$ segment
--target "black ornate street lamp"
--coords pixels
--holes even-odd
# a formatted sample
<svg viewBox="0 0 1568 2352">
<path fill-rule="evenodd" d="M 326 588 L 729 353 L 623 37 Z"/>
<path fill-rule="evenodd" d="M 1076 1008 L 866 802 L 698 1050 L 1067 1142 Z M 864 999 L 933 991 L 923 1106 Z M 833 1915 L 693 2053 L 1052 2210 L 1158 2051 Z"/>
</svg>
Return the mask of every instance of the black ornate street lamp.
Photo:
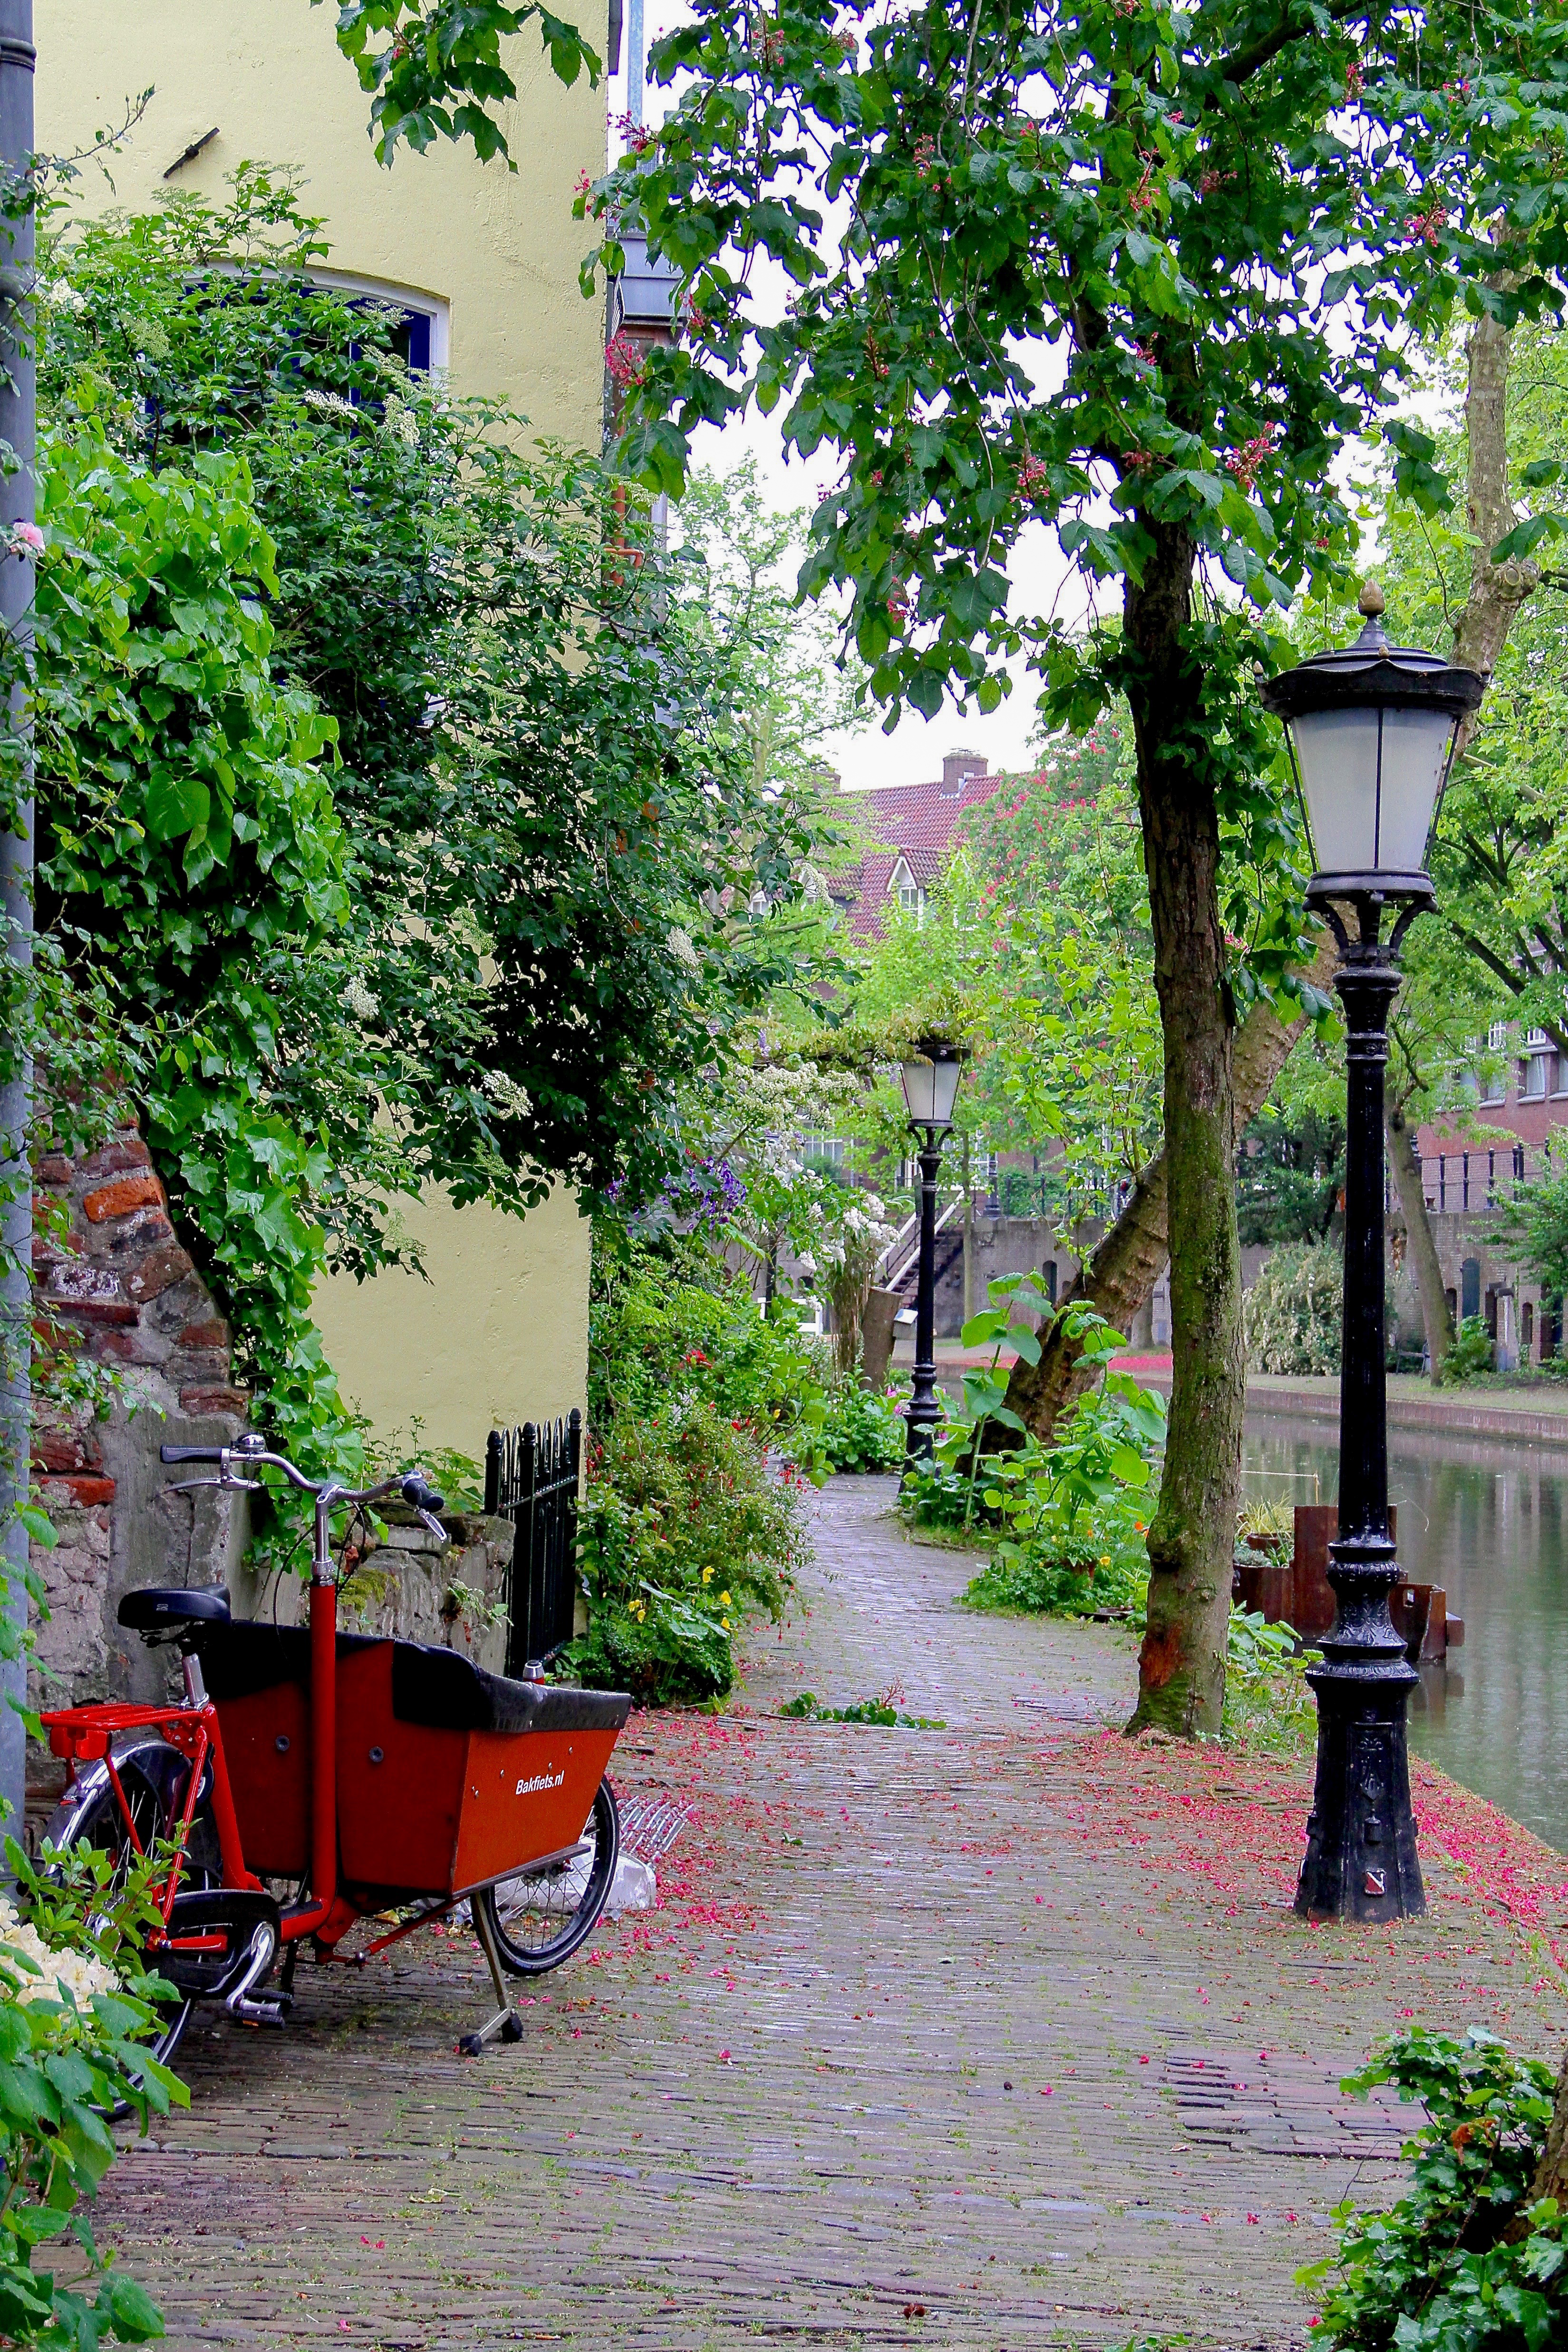
<svg viewBox="0 0 1568 2352">
<path fill-rule="evenodd" d="M 1436 902 L 1425 856 L 1462 718 L 1481 701 L 1483 678 L 1420 650 L 1390 647 L 1379 622 L 1384 598 L 1370 582 L 1359 600 L 1366 622 L 1354 646 L 1318 656 L 1262 686 L 1262 701 L 1285 719 L 1316 866 L 1307 902 L 1327 919 L 1342 950 L 1335 985 L 1343 1007 L 1347 1039 L 1347 1119 L 1339 1537 L 1330 1547 L 1329 1580 L 1336 1593 L 1337 1619 L 1308 1678 L 1318 1698 L 1317 1781 L 1295 1906 L 1301 1916 L 1380 1921 L 1422 1914 L 1425 1905 L 1409 1790 L 1405 1710 L 1416 1675 L 1390 1619 L 1389 1596 L 1400 1575 L 1388 1524 L 1384 1264 L 1384 1083 L 1388 1012 L 1401 984 L 1397 951 L 1413 917 Z M 1384 906 L 1398 908 L 1388 940 L 1379 938 Z M 1348 934 L 1340 908 L 1353 914 L 1355 936 Z"/>
<path fill-rule="evenodd" d="M 960 1049 L 944 1040 L 929 1036 L 919 1039 L 900 1065 L 900 1076 L 911 1132 L 924 1136 L 920 1153 L 920 1231 L 915 1356 L 911 1398 L 907 1412 L 907 1459 L 929 1458 L 933 1452 L 935 1428 L 943 1416 L 936 1396 L 934 1349 L 934 1266 L 937 1183 L 944 1138 L 951 1128 L 963 1056 Z"/>
</svg>

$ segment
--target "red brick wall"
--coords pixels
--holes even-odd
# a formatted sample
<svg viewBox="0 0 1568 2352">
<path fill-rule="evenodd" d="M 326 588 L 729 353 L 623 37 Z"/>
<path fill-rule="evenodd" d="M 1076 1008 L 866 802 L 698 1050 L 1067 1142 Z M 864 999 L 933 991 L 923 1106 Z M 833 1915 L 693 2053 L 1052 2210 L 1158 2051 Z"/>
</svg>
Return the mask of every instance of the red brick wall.
<svg viewBox="0 0 1568 2352">
<path fill-rule="evenodd" d="M 123 1692 L 130 1655 L 113 1621 L 120 1591 L 132 1581 L 201 1581 L 210 1572 L 193 1546 L 190 1514 L 148 1524 L 148 1489 L 165 1475 L 142 1479 L 139 1468 L 163 1440 L 186 1443 L 232 1434 L 242 1425 L 248 1400 L 231 1378 L 231 1333 L 174 1229 L 163 1187 L 135 1127 L 125 1127 L 89 1156 L 46 1155 L 36 1168 L 36 1355 L 41 1366 L 59 1355 L 111 1367 L 121 1382 L 120 1398 L 105 1419 L 89 1404 L 37 1406 L 32 1455 L 37 1496 L 53 1521 L 59 1540 L 51 1551 L 34 1546 L 34 1561 L 49 1594 L 50 1619 L 38 1629 L 38 1656 L 65 1678 L 75 1698 Z M 133 1496 L 121 1492 L 126 1462 L 137 1469 Z M 194 1433 L 192 1420 L 218 1425 Z"/>
</svg>

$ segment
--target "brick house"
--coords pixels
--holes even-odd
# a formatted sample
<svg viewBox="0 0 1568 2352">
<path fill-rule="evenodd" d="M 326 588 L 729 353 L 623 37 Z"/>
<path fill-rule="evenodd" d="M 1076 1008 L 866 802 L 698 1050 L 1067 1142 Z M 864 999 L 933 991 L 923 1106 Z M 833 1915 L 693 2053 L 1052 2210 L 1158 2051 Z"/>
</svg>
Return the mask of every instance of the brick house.
<svg viewBox="0 0 1568 2352">
<path fill-rule="evenodd" d="M 954 828 L 963 814 L 992 798 L 1004 780 L 990 773 L 985 759 L 960 749 L 944 756 L 941 779 L 848 792 L 864 845 L 859 856 L 836 866 L 826 878 L 831 898 L 858 939 L 880 935 L 887 909 L 894 904 L 921 919 L 931 888 L 940 877 L 951 853 Z"/>
<path fill-rule="evenodd" d="M 1554 1147 L 1559 1166 L 1568 1160 L 1568 1059 L 1545 1031 L 1500 1021 L 1491 1024 L 1483 1058 L 1477 1038 L 1478 1069 L 1466 1084 L 1475 1107 L 1464 1131 L 1440 1122 L 1424 1124 L 1418 1133 L 1425 1197 L 1455 1318 L 1481 1316 L 1498 1346 L 1500 1365 L 1538 1361 L 1554 1353 L 1562 1339 L 1562 1309 L 1543 1306 L 1539 1285 L 1522 1277 L 1497 1235 L 1497 1208 L 1520 1180 L 1539 1174 Z M 1419 1322 L 1418 1309 L 1408 1318 L 1402 1304 L 1401 1323 Z"/>
</svg>

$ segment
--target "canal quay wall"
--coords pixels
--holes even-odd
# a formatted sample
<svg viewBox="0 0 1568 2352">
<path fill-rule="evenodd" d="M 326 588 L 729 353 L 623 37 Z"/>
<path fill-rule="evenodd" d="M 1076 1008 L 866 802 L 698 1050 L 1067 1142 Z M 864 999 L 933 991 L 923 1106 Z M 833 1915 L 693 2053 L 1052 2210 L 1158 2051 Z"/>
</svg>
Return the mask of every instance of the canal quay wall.
<svg viewBox="0 0 1568 2352">
<path fill-rule="evenodd" d="M 1540 1402 L 1484 1402 L 1469 1395 L 1434 1391 L 1424 1377 L 1390 1376 L 1387 1385 L 1387 1420 L 1390 1429 L 1433 1431 L 1457 1436 L 1498 1439 L 1568 1449 L 1568 1394 Z M 1248 1410 L 1339 1423 L 1340 1390 L 1337 1378 L 1305 1379 L 1257 1375 L 1248 1378 Z M 1146 1384 L 1168 1393 L 1172 1380 L 1168 1360 L 1158 1368 L 1122 1361 Z"/>
</svg>

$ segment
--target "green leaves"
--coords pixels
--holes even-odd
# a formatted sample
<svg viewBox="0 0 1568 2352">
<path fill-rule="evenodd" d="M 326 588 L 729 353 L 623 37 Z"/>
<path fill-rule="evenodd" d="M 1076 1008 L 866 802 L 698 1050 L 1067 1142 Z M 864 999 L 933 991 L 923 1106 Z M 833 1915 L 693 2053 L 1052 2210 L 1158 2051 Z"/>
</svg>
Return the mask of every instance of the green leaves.
<svg viewBox="0 0 1568 2352">
<path fill-rule="evenodd" d="M 1387 419 L 1383 427 L 1383 439 L 1395 454 L 1394 482 L 1396 494 L 1408 499 L 1427 515 L 1447 512 L 1453 498 L 1445 476 L 1436 464 L 1436 444 L 1434 436 L 1405 419 Z"/>
<path fill-rule="evenodd" d="M 986 1309 L 970 1318 L 963 1325 L 960 1334 L 961 1344 L 967 1349 L 991 1344 L 1007 1332 L 1011 1318 L 1008 1307 Z"/>
<path fill-rule="evenodd" d="M 172 774 L 168 770 L 155 770 L 150 777 L 143 810 L 146 831 L 153 842 L 167 842 L 205 827 L 212 805 L 206 785 L 195 776 Z"/>
<path fill-rule="evenodd" d="M 395 1206 L 431 1187 L 522 1214 L 558 1178 L 636 1210 L 684 1162 L 677 1077 L 732 1060 L 745 1013 L 816 961 L 816 925 L 801 911 L 818 790 L 805 753 L 773 761 L 748 730 L 764 647 L 745 603 L 721 616 L 696 554 L 663 550 L 645 502 L 591 459 L 537 450 L 504 406 L 454 400 L 391 354 L 394 322 L 308 279 L 326 248 L 284 188 L 247 169 L 221 212 L 191 200 L 157 215 L 73 226 L 50 267 L 72 292 L 52 307 L 42 362 L 47 561 L 40 568 L 38 733 L 42 907 L 119 1010 L 115 1058 L 130 1068 L 181 1220 L 197 1228 L 239 1339 L 238 1368 L 276 1433 L 324 1472 L 352 1472 L 359 1445 L 310 1323 L 310 1294 L 329 1268 L 362 1277 L 418 1257 Z M 494 14 L 437 7 L 418 16 L 422 74 L 479 68 Z M 375 74 L 374 38 L 415 38 L 414 10 L 351 9 L 345 24 Z M 770 714 L 777 744 L 820 693 L 790 670 Z"/>
<path fill-rule="evenodd" d="M 1568 534 L 1568 518 L 1549 511 L 1528 518 L 1505 535 L 1492 551 L 1492 560 L 1499 563 L 1528 558 L 1545 540 Z"/>
<path fill-rule="evenodd" d="M 1263 612 L 1343 587 L 1355 550 L 1335 466 L 1368 433 L 1385 430 L 1405 494 L 1436 514 L 1450 498 L 1430 436 L 1402 414 L 1412 341 L 1439 333 L 1458 303 L 1509 320 L 1552 306 L 1568 248 L 1568 203 L 1556 156 L 1568 85 L 1561 28 L 1540 13 L 1498 6 L 1478 20 L 1452 0 L 1422 25 L 1450 78 L 1436 86 L 1396 19 L 1352 27 L 1331 10 L 1302 9 L 1264 21 L 1248 0 L 1180 16 L 1101 0 L 1068 10 L 1047 0 L 997 16 L 865 20 L 840 7 L 771 13 L 763 46 L 741 0 L 697 0 L 693 20 L 654 45 L 653 66 L 679 93 L 656 140 L 601 182 L 584 207 L 613 240 L 634 215 L 692 285 L 692 318 L 677 346 L 650 354 L 622 449 L 627 468 L 668 489 L 699 428 L 748 404 L 782 408 L 785 443 L 839 460 L 818 508 L 808 593 L 847 592 L 850 633 L 890 710 L 975 701 L 1019 657 L 1068 665 L 1049 622 L 974 591 L 981 572 L 1007 572 L 1023 531 L 1043 520 L 1089 581 L 1141 579 L 1159 530 L 1175 530 Z M 800 289 L 781 320 L 750 257 L 773 261 Z M 1109 684 L 1098 642 L 1076 657 L 1100 708 Z M 748 257 L 710 302 L 711 257 Z M 1495 223 L 1510 221 L 1510 282 L 1498 286 Z"/>
<path fill-rule="evenodd" d="M 134 2111 L 144 2131 L 149 2116 L 188 2102 L 184 2085 L 150 2058 L 144 2041 L 157 2021 L 151 1998 L 158 1989 L 142 1964 L 144 1939 L 155 1913 L 149 1892 L 156 1858 L 121 1874 L 108 1854 L 85 1847 L 46 1853 L 38 1866 L 8 1837 L 5 1850 L 25 1916 L 7 1900 L 0 1910 L 0 2167 L 6 2187 L 0 2210 L 0 2328 L 10 2341 L 52 2352 L 97 2352 L 109 2339 L 137 2343 L 163 2336 L 162 2316 L 143 2288 L 100 2257 L 81 2206 L 93 2196 L 116 2150 L 106 2118 L 120 2105 Z M 78 2284 L 68 2288 L 35 2263 L 37 2251 L 68 2230 L 81 2250 L 70 2262 Z"/>
<path fill-rule="evenodd" d="M 1404 2153 L 1413 2163 L 1413 2184 L 1386 2213 L 1357 2214 L 1348 2202 L 1336 2210 L 1342 2231 L 1337 2251 L 1298 2274 L 1322 2307 L 1317 2335 L 1330 2346 L 1390 2345 L 1404 2352 L 1536 2352 L 1559 2340 L 1568 2315 L 1568 2227 L 1553 2199 L 1530 2202 L 1531 2182 L 1553 2113 L 1553 2073 L 1540 2060 L 1518 2058 L 1491 2035 L 1475 2028 L 1461 2040 L 1415 2027 L 1395 2037 L 1343 2086 L 1358 2095 L 1390 2081 L 1425 2113 Z"/>
<path fill-rule="evenodd" d="M 400 140 L 420 153 L 439 138 L 471 141 L 481 162 L 500 153 L 514 170 L 501 121 L 494 111 L 517 97 L 516 86 L 502 62 L 502 45 L 536 17 L 553 73 L 569 87 L 584 68 L 596 88 L 603 62 L 574 26 L 532 0 L 513 6 L 493 0 L 338 0 L 336 35 L 339 47 L 356 68 L 362 89 L 374 94 L 369 121 L 379 162 L 390 165 Z M 376 35 L 391 36 L 384 47 L 372 47 Z"/>
<path fill-rule="evenodd" d="M 904 1504 L 918 1521 L 968 1529 L 984 1517 L 994 1542 L 993 1560 L 964 1594 L 968 1605 L 1083 1612 L 1109 1605 L 1129 1608 L 1144 1591 L 1148 1570 L 1143 1540 L 1148 1506 L 1142 1501 L 1163 1448 L 1163 1402 L 1125 1374 L 1109 1370 L 1045 1444 L 1004 1404 L 1006 1378 L 994 1364 L 990 1371 L 963 1375 L 963 1416 L 945 1426 L 930 1468 L 912 1465 L 905 1486 Z M 1101 1367 L 1122 1340 L 1092 1309 L 1062 1309 L 1063 1327 L 1082 1339 L 1086 1361 Z M 1005 1452 L 986 1451 L 991 1422 L 1012 1432 L 1016 1442 Z M 1013 1277 L 991 1289 L 1024 1290 L 1024 1278 Z M 1022 1337 L 1016 1326 L 1006 1333 L 1012 1346 Z M 971 1324 L 991 1322 L 995 1310 Z"/>
</svg>

